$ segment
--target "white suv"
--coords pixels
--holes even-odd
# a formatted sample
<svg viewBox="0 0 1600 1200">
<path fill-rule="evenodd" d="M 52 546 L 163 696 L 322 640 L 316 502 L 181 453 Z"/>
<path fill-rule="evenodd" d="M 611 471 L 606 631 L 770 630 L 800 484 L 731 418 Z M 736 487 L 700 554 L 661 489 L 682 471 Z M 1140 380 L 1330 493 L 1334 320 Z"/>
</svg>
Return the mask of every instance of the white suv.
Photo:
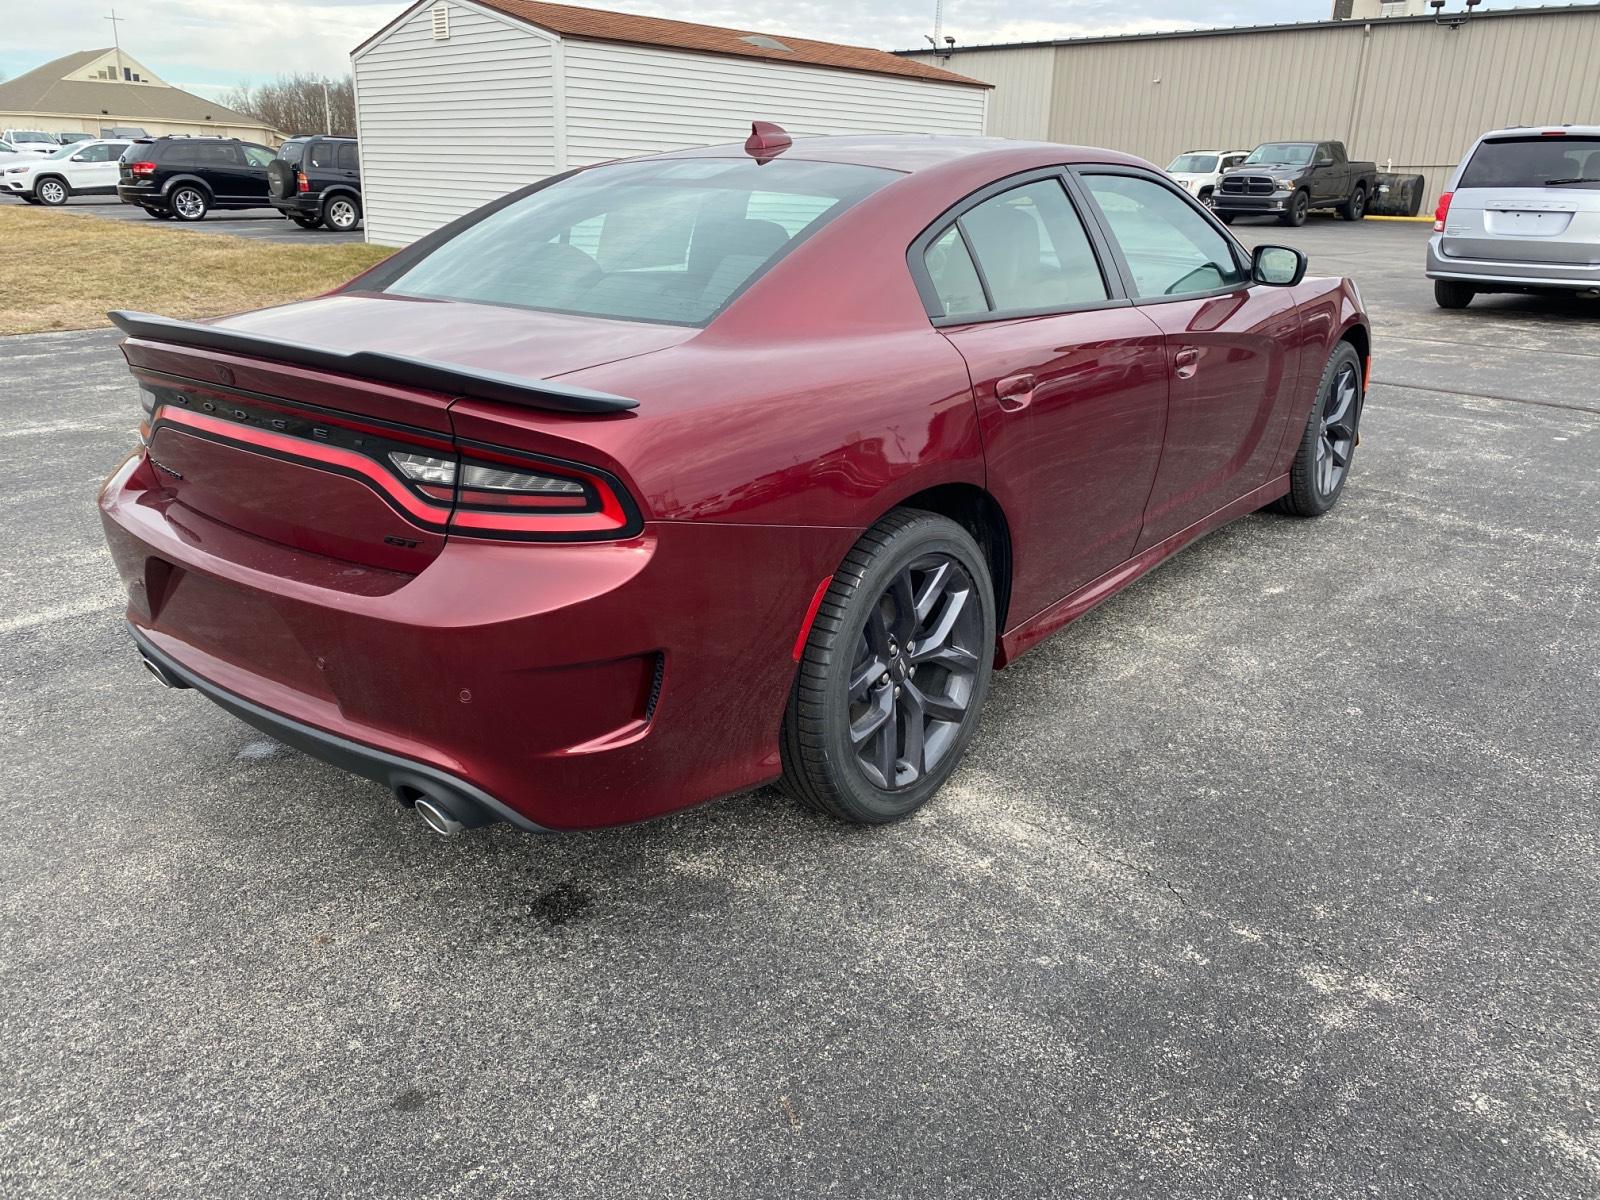
<svg viewBox="0 0 1600 1200">
<path fill-rule="evenodd" d="M 98 139 L 57 148 L 55 154 L 29 161 L 15 161 L 0 167 L 0 192 L 17 196 L 28 202 L 55 206 L 63 204 L 74 194 L 115 194 L 119 172 L 119 157 L 130 142 Z"/>
<path fill-rule="evenodd" d="M 1222 173 L 1240 165 L 1249 155 L 1250 151 L 1191 150 L 1178 155 L 1166 168 L 1167 174 L 1209 208 L 1212 204 L 1212 194 L 1219 183 Z"/>
</svg>

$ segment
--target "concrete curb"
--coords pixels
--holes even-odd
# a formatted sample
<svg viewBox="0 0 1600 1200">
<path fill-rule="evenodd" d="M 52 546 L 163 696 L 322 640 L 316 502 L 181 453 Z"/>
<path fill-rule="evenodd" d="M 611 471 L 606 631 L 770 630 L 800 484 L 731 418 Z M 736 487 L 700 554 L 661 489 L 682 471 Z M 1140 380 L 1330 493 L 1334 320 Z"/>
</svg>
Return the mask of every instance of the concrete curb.
<svg viewBox="0 0 1600 1200">
<path fill-rule="evenodd" d="M 1401 216 L 1379 215 L 1369 213 L 1364 219 L 1376 221 L 1408 222 L 1415 223 L 1419 222 L 1432 223 L 1436 219 L 1432 216 Z"/>
</svg>

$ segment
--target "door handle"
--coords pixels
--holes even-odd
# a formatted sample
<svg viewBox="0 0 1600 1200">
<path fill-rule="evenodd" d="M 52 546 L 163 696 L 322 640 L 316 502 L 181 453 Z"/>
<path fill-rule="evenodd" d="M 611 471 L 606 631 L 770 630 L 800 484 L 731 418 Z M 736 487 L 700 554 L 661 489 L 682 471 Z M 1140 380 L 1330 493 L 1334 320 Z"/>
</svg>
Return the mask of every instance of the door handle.
<svg viewBox="0 0 1600 1200">
<path fill-rule="evenodd" d="M 1000 379 L 995 386 L 996 397 L 1001 406 L 1011 411 L 1016 411 L 1026 407 L 1032 400 L 1037 381 L 1033 373 L 1023 373 Z"/>
<path fill-rule="evenodd" d="M 1174 356 L 1175 372 L 1178 378 L 1187 380 L 1193 377 L 1197 370 L 1200 358 L 1200 350 L 1194 346 L 1180 348 Z"/>
</svg>

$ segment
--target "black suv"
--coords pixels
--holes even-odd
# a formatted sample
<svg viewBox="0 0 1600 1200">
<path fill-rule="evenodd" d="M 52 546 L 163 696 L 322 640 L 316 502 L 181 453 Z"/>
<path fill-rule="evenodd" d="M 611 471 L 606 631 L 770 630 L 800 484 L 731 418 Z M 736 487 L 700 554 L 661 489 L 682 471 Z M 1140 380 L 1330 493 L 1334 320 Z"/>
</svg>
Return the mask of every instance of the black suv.
<svg viewBox="0 0 1600 1200">
<path fill-rule="evenodd" d="M 293 137 L 284 142 L 268 169 L 270 202 L 285 215 L 305 229 L 317 229 L 320 225 L 341 232 L 353 230 L 362 218 L 361 181 L 356 139 L 347 137 L 314 135 Z"/>
<path fill-rule="evenodd" d="M 136 140 L 121 154 L 117 195 L 123 203 L 138 205 L 154 218 L 199 221 L 211 210 L 269 207 L 267 169 L 274 156 L 269 148 L 235 138 L 170 136 Z"/>
</svg>

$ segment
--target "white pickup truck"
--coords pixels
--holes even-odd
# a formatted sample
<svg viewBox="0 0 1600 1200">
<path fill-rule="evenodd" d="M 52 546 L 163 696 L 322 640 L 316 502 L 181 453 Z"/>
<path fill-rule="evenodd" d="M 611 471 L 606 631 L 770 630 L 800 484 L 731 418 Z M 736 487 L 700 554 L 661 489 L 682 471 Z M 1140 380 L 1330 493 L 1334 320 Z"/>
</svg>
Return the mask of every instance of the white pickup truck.
<svg viewBox="0 0 1600 1200">
<path fill-rule="evenodd" d="M 1167 174 L 1208 207 L 1212 206 L 1212 195 L 1223 172 L 1239 165 L 1248 155 L 1250 151 L 1193 150 L 1180 153 L 1166 168 Z"/>
</svg>

